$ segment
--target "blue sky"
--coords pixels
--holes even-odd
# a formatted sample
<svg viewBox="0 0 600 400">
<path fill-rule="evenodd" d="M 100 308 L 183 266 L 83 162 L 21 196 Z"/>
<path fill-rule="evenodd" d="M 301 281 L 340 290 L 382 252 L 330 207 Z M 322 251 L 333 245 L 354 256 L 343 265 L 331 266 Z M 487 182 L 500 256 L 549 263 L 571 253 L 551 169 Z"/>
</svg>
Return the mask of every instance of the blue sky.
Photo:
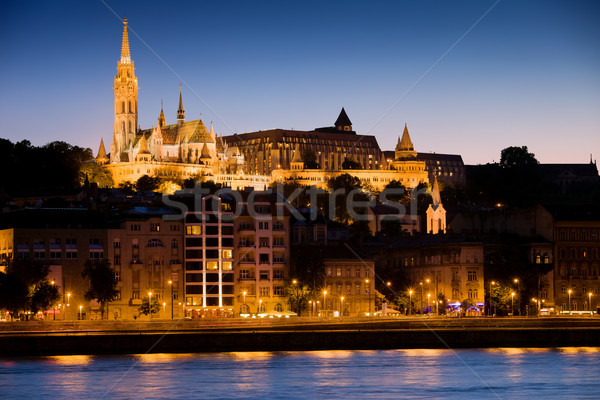
<svg viewBox="0 0 600 400">
<path fill-rule="evenodd" d="M 600 2 L 590 1 L 512 1 L 334 2 L 160 2 L 107 0 L 103 1 L 15 2 L 4 4 L 4 22 L 0 27 L 2 58 L 0 81 L 1 137 L 15 141 L 27 139 L 38 146 L 57 139 L 97 150 L 100 137 L 110 144 L 113 126 L 112 84 L 120 51 L 122 24 L 116 15 L 129 17 L 130 45 L 140 86 L 139 97 L 140 125 L 145 129 L 155 124 L 164 98 L 167 123 L 174 123 L 180 81 L 182 85 L 187 120 L 201 118 L 221 135 L 276 128 L 310 129 L 332 125 L 343 105 L 359 133 L 375 135 L 382 149 L 392 149 L 406 122 L 417 151 L 461 154 L 467 163 L 497 162 L 502 147 L 527 145 L 541 162 L 589 162 L 589 154 L 600 155 L 600 23 Z"/>
</svg>

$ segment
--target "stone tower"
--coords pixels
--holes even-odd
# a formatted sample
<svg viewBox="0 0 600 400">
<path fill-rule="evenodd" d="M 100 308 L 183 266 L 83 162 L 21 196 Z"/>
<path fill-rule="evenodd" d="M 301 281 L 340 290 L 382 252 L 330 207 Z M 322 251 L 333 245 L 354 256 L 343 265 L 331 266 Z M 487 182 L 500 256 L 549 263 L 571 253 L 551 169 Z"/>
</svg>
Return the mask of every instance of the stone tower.
<svg viewBox="0 0 600 400">
<path fill-rule="evenodd" d="M 121 58 L 117 65 L 117 73 L 114 80 L 114 126 L 113 137 L 111 145 L 111 162 L 122 162 L 131 160 L 122 159 L 124 151 L 128 148 L 135 138 L 138 124 L 138 82 L 134 72 L 134 63 L 130 55 L 127 26 L 127 20 L 125 17 L 123 23 L 124 24 L 122 42 Z"/>
</svg>

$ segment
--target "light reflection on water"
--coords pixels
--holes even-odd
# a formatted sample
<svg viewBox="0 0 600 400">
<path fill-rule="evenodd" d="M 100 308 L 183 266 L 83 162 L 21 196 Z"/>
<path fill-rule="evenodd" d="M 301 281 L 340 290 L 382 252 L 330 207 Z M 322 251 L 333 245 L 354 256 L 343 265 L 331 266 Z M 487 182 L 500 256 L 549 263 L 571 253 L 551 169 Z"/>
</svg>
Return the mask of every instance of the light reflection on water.
<svg viewBox="0 0 600 400">
<path fill-rule="evenodd" d="M 0 397 L 17 398 L 64 398 L 68 399 L 99 398 L 211 398 L 302 399 L 323 398 L 446 398 L 467 399 L 544 397 L 549 398 L 598 398 L 597 380 L 600 375 L 600 348 L 521 349 L 500 348 L 485 350 L 424 350 L 272 352 L 243 352 L 204 354 L 157 354 L 122 356 L 61 356 L 57 357 L 0 359 Z"/>
</svg>

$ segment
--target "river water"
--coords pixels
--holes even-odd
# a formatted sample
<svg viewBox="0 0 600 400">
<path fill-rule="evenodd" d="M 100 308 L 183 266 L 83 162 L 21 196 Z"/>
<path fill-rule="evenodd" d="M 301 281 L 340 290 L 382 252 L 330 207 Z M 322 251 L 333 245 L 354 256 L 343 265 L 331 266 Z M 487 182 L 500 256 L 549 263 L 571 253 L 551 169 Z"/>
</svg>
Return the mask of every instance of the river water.
<svg viewBox="0 0 600 400">
<path fill-rule="evenodd" d="M 506 349 L 345 351 L 277 352 L 247 352 L 204 354 L 158 354 L 119 356 L 65 356 L 34 358 L 0 358 L 0 398 L 121 399 L 219 399 L 242 398 L 265 399 L 375 399 L 416 398 L 482 399 L 549 398 L 571 399 L 575 398 L 600 399 L 600 348 Z"/>
</svg>

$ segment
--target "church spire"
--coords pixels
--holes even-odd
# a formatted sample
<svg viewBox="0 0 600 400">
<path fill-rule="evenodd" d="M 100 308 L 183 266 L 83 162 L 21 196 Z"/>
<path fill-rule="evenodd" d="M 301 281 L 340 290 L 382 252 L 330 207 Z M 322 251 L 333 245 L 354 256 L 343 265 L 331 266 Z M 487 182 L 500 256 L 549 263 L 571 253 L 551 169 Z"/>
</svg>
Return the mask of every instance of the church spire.
<svg viewBox="0 0 600 400">
<path fill-rule="evenodd" d="M 108 158 L 106 153 L 105 146 L 103 142 L 103 138 L 101 138 L 101 140 L 98 152 L 96 157 L 96 161 L 98 165 L 102 165 L 107 163 L 108 162 Z"/>
<path fill-rule="evenodd" d="M 397 145 L 395 149 L 395 159 L 400 160 L 416 158 L 418 153 L 414 150 L 414 146 L 409 134 L 406 122 L 405 127 L 401 138 L 398 139 Z"/>
<path fill-rule="evenodd" d="M 166 125 L 166 120 L 164 114 L 163 105 L 163 101 L 161 98 L 161 110 L 160 115 L 158 121 L 158 125 L 160 129 Z"/>
<path fill-rule="evenodd" d="M 436 208 L 442 204 L 437 177 L 437 175 L 434 176 L 434 181 L 432 193 L 432 199 L 433 207 Z"/>
<path fill-rule="evenodd" d="M 178 125 L 181 125 L 185 120 L 185 112 L 183 108 L 182 99 L 182 92 L 181 85 L 180 83 L 180 87 L 179 106 L 177 112 L 177 121 Z"/>
<path fill-rule="evenodd" d="M 129 45 L 128 37 L 127 24 L 127 19 L 128 18 L 124 17 L 123 24 L 124 24 L 122 41 L 121 62 L 124 63 L 128 63 L 131 61 Z"/>
</svg>

